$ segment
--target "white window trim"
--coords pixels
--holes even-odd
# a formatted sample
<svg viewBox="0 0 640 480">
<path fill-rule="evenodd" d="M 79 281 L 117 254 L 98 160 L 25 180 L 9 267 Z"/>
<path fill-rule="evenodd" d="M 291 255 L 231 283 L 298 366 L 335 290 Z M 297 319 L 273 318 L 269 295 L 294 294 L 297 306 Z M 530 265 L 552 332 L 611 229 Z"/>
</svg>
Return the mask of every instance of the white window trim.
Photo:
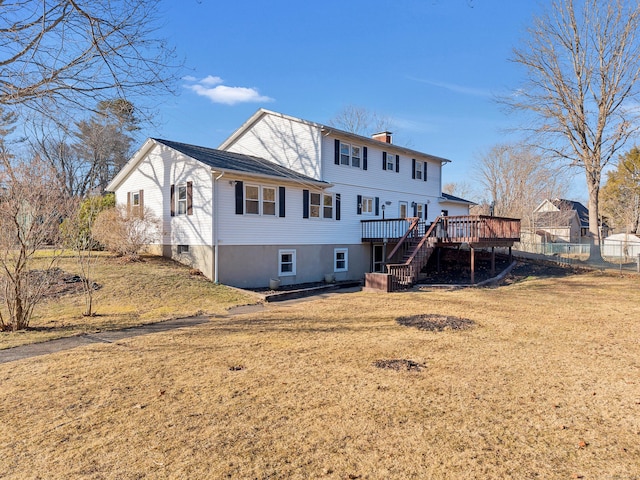
<svg viewBox="0 0 640 480">
<path fill-rule="evenodd" d="M 395 172 L 396 167 L 395 162 L 395 155 L 392 154 L 388 152 L 386 152 L 386 170 L 391 172 Z"/>
<path fill-rule="evenodd" d="M 363 169 L 364 159 L 364 147 L 360 145 L 356 145 L 340 141 L 340 157 L 339 166 L 349 166 L 354 168 Z M 358 158 L 359 162 L 357 166 L 353 164 L 353 157 L 354 159 L 353 151 L 354 147 L 359 149 L 360 154 Z M 342 150 L 343 146 L 348 148 L 349 153 L 348 156 L 348 163 L 343 163 L 342 158 L 343 155 Z"/>
<path fill-rule="evenodd" d="M 138 191 L 134 191 L 136 192 L 130 192 L 131 196 L 131 206 L 134 207 L 139 207 L 140 205 L 140 192 Z"/>
<path fill-rule="evenodd" d="M 321 198 L 322 204 L 322 218 L 325 219 L 333 219 L 335 214 L 335 199 L 333 195 L 334 194 L 322 194 Z M 331 206 L 330 204 L 331 212 L 331 216 L 329 217 L 325 216 L 325 207 L 327 207 L 325 204 L 325 198 L 328 198 L 326 197 L 331 198 Z"/>
<path fill-rule="evenodd" d="M 282 277 L 287 276 L 296 276 L 296 249 L 280 249 L 278 252 L 278 276 Z M 282 269 L 283 264 L 281 256 L 291 254 L 292 258 L 292 272 L 283 272 Z"/>
<path fill-rule="evenodd" d="M 425 180 L 423 179 L 424 167 L 424 163 L 425 162 L 416 160 L 415 164 L 415 168 L 414 175 L 416 180 Z"/>
<path fill-rule="evenodd" d="M 278 217 L 279 194 L 279 190 L 277 186 L 250 184 L 245 184 L 243 194 L 243 209 L 244 215 L 254 216 Z M 247 200 L 248 202 L 247 191 L 248 188 L 258 188 L 258 196 L 257 200 L 251 199 L 251 201 L 258 201 L 258 213 L 249 213 L 247 207 Z M 265 202 L 264 195 L 264 189 L 269 189 L 274 191 L 274 199 L 272 203 L 274 204 L 274 214 L 264 214 L 264 207 Z"/>
<path fill-rule="evenodd" d="M 188 190 L 186 184 L 178 184 L 176 187 L 175 200 L 176 198 L 175 215 L 188 215 Z M 184 199 L 180 199 L 180 193 L 181 189 L 184 189 Z M 182 213 L 180 210 L 180 205 L 182 201 L 184 204 L 184 210 Z"/>
<path fill-rule="evenodd" d="M 373 215 L 375 214 L 374 210 L 375 208 L 375 204 L 374 206 L 375 199 L 372 197 L 367 197 L 363 196 L 362 199 L 362 204 L 361 211 L 363 215 Z M 371 208 L 370 212 L 365 209 L 365 205 L 367 204 L 367 200 L 371 201 L 370 202 Z"/>
<path fill-rule="evenodd" d="M 334 248 L 334 272 L 344 272 L 348 271 L 348 248 Z M 338 268 L 337 266 L 338 260 L 337 255 L 338 257 L 338 253 L 344 253 L 344 264 L 345 264 L 344 268 Z"/>
</svg>

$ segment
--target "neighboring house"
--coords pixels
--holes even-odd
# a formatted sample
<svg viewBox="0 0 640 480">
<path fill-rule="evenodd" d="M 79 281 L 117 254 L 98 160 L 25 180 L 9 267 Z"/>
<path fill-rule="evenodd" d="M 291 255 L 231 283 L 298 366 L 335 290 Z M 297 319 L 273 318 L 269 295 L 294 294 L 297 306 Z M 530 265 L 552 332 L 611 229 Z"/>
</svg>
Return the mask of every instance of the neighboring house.
<svg viewBox="0 0 640 480">
<path fill-rule="evenodd" d="M 388 131 L 368 138 L 323 125 L 260 109 L 216 150 L 159 139 L 149 139 L 106 188 L 116 193 L 116 203 L 151 209 L 163 220 L 162 238 L 151 250 L 193 266 L 214 281 L 240 287 L 262 287 L 277 278 L 285 285 L 319 281 L 329 274 L 340 280 L 362 279 L 365 273 L 378 269 L 385 246 L 383 242 L 363 241 L 363 220 L 419 218 L 428 224 L 443 212 L 449 216 L 468 215 L 470 202 L 441 192 L 441 169 L 449 160 L 393 145 Z M 407 220 L 400 220 L 393 225 L 408 224 Z"/>
<path fill-rule="evenodd" d="M 533 212 L 533 226 L 536 236 L 539 238 L 538 243 L 588 243 L 589 233 L 589 212 L 587 208 L 579 202 L 563 199 L 555 199 L 551 200 L 547 199 L 542 202 Z"/>
</svg>

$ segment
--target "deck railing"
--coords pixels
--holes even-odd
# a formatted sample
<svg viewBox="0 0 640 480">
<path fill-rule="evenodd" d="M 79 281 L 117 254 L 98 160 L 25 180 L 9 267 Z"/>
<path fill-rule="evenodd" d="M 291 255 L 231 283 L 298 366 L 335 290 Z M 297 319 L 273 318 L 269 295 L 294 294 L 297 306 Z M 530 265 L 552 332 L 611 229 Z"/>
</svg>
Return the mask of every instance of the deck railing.
<svg viewBox="0 0 640 480">
<path fill-rule="evenodd" d="M 362 239 L 366 241 L 371 241 L 396 240 L 403 237 L 411 228 L 414 218 L 392 218 L 394 219 L 377 220 L 379 219 L 361 221 L 362 231 Z"/>
<path fill-rule="evenodd" d="M 520 237 L 520 220 L 516 219 L 479 215 L 477 216 L 454 216 L 442 217 L 441 222 L 441 228 L 436 230 L 436 235 L 439 241 L 445 243 L 477 243 L 489 241 L 519 241 Z"/>
</svg>

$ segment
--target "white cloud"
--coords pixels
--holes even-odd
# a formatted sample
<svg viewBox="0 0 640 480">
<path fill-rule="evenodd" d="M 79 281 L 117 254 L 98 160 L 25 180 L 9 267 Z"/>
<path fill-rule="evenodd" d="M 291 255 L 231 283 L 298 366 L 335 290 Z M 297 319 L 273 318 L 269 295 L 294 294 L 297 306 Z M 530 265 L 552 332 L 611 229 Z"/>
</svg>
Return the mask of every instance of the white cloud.
<svg viewBox="0 0 640 480">
<path fill-rule="evenodd" d="M 190 75 L 188 75 L 181 78 L 185 81 L 193 82 L 197 81 L 197 78 Z"/>
<path fill-rule="evenodd" d="M 200 81 L 199 83 L 203 85 L 212 86 L 218 85 L 223 83 L 223 81 L 220 77 L 216 76 L 213 76 L 209 75 Z"/>
<path fill-rule="evenodd" d="M 201 96 L 209 98 L 212 102 L 229 105 L 234 105 L 240 103 L 271 102 L 273 99 L 267 96 L 260 95 L 256 88 L 238 87 L 223 85 L 223 79 L 217 76 L 210 75 L 199 80 L 192 77 L 184 79 L 196 83 L 184 86 Z"/>
</svg>

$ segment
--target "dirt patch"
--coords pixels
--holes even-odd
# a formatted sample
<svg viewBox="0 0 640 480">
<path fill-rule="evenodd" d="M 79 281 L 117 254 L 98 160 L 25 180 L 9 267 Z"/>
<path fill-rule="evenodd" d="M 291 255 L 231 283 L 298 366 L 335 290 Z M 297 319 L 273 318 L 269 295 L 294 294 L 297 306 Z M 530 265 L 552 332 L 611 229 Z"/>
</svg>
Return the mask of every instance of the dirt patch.
<svg viewBox="0 0 640 480">
<path fill-rule="evenodd" d="M 403 359 L 389 359 L 387 360 L 379 360 L 373 363 L 376 368 L 387 369 L 391 369 L 397 371 L 420 371 L 427 366 L 411 360 Z"/>
<path fill-rule="evenodd" d="M 417 315 L 405 317 L 399 317 L 397 321 L 400 325 L 418 328 L 418 329 L 432 331 L 459 330 L 463 330 L 471 328 L 475 326 L 475 322 L 471 320 L 458 317 L 435 314 L 423 314 L 421 315 Z"/>
<path fill-rule="evenodd" d="M 43 295 L 45 299 L 55 299 L 67 295 L 79 294 L 83 292 L 83 278 L 79 275 L 68 273 L 57 267 L 49 270 L 33 270 L 29 272 L 29 282 L 34 285 L 46 285 Z M 101 286 L 94 282 L 92 286 L 94 290 L 98 290 Z M 0 292 L 0 300 L 4 300 L 4 294 Z"/>
</svg>

